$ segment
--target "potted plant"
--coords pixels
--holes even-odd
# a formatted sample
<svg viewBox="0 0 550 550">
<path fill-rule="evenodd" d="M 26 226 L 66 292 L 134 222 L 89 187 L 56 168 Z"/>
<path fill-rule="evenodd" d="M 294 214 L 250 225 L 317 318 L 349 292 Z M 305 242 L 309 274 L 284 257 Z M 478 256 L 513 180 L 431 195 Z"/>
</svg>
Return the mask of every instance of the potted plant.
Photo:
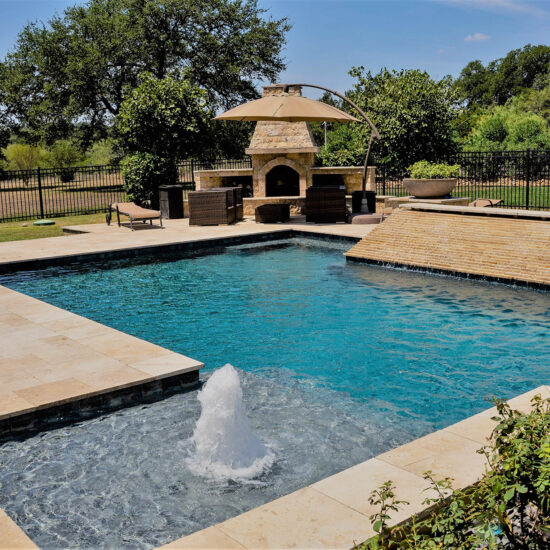
<svg viewBox="0 0 550 550">
<path fill-rule="evenodd" d="M 457 184 L 457 178 L 460 167 L 459 165 L 439 164 L 426 161 L 419 161 L 409 167 L 410 177 L 403 180 L 404 185 L 410 194 L 419 198 L 439 198 L 449 196 L 451 192 Z"/>
</svg>

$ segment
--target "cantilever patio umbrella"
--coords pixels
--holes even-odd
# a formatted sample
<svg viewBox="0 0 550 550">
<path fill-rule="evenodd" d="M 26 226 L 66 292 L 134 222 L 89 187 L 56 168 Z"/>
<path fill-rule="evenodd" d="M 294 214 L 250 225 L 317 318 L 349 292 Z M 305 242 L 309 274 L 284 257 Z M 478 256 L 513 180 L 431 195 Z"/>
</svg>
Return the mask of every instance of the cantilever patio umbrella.
<svg viewBox="0 0 550 550">
<path fill-rule="evenodd" d="M 334 107 L 324 103 L 300 96 L 291 95 L 285 93 L 281 95 L 271 95 L 246 103 L 219 115 L 215 118 L 219 120 L 253 121 L 322 122 L 359 122 L 358 119 Z M 371 133 L 365 158 L 362 181 L 362 209 L 368 211 L 366 197 L 366 176 L 369 156 L 373 140 L 380 139 L 380 134 L 368 117 L 354 102 L 337 92 L 321 86 L 309 84 L 281 84 L 286 93 L 290 87 L 311 87 L 326 91 L 342 99 L 354 108 L 365 120 L 371 128 Z"/>
</svg>

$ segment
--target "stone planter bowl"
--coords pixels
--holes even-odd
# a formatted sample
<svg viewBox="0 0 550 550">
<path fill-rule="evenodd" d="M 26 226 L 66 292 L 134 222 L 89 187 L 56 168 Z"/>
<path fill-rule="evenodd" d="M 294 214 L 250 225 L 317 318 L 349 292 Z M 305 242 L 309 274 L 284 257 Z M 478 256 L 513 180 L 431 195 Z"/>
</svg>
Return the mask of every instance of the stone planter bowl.
<svg viewBox="0 0 550 550">
<path fill-rule="evenodd" d="M 420 198 L 439 198 L 448 196 L 457 184 L 457 178 L 431 179 L 415 179 L 410 178 L 402 180 L 408 192 L 415 197 Z"/>
</svg>

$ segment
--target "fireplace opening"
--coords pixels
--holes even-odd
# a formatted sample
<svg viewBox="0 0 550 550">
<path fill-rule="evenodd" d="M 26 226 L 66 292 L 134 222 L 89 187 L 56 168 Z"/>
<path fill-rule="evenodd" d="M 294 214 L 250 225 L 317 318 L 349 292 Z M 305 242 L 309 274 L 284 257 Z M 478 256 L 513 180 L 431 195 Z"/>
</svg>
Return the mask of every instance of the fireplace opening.
<svg viewBox="0 0 550 550">
<path fill-rule="evenodd" d="M 300 189 L 299 174 L 293 169 L 285 165 L 278 165 L 271 169 L 266 175 L 266 196 L 270 197 L 285 196 L 300 196 Z"/>
</svg>

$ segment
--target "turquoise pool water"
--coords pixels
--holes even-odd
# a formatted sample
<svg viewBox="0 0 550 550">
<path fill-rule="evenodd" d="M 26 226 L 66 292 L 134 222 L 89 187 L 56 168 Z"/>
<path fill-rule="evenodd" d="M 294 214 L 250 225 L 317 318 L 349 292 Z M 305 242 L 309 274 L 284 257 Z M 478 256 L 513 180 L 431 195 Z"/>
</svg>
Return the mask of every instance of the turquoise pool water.
<svg viewBox="0 0 550 550">
<path fill-rule="evenodd" d="M 176 395 L 155 403 L 132 407 L 0 446 L 0 505 L 43 549 L 128 548 L 150 549 L 260 505 L 433 430 L 459 420 L 487 407 L 488 396 L 509 397 L 549 382 L 550 329 L 550 294 L 498 285 L 346 263 L 342 254 L 349 244 L 299 239 L 290 241 L 227 248 L 219 254 L 185 259 L 178 255 L 72 265 L 2 277 L 2 284 L 205 362 L 202 378 L 207 379 L 214 368 L 229 362 L 239 368 L 244 398 L 253 431 L 276 455 L 274 467 L 252 483 L 205 481 L 187 468 L 185 458 L 192 451 L 189 440 L 200 412 L 196 391 Z"/>
<path fill-rule="evenodd" d="M 168 257 L 73 265 L 4 277 L 7 286 L 204 362 L 208 370 L 229 362 L 240 369 L 260 375 L 294 377 L 344 393 L 360 407 L 374 408 L 399 418 L 418 419 L 435 429 L 448 425 L 486 407 L 489 396 L 510 397 L 549 381 L 550 329 L 550 294 L 499 285 L 347 263 L 341 254 L 350 244 L 297 239 L 289 241 L 227 248 L 222 254 L 184 259 Z"/>
</svg>

